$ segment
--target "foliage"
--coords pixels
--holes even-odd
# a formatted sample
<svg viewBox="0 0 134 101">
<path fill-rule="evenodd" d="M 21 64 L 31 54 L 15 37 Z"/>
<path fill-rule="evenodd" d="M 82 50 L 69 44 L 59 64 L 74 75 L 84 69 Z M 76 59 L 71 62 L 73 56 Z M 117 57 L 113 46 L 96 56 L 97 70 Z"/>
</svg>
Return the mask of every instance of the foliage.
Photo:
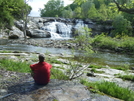
<svg viewBox="0 0 134 101">
<path fill-rule="evenodd" d="M 109 49 L 113 50 L 114 49 L 117 47 L 118 47 L 118 43 L 117 43 L 116 39 L 114 39 L 110 37 L 103 34 L 99 35 L 96 35 L 94 39 L 93 38 L 93 42 L 92 45 L 98 47 L 102 48 L 103 50 L 103 48 L 106 49 L 106 48 Z"/>
<path fill-rule="evenodd" d="M 97 82 L 89 82 L 85 80 L 81 80 L 81 83 L 87 86 L 89 90 L 96 91 L 97 93 L 102 92 L 105 94 L 109 95 L 113 97 L 121 99 L 125 101 L 133 101 L 134 100 L 134 96 L 132 95 L 134 95 L 134 91 L 129 90 L 128 88 L 124 88 L 117 85 L 116 83 L 112 82 L 105 81 Z"/>
<path fill-rule="evenodd" d="M 5 59 L 1 59 L 0 62 L 0 68 L 1 68 L 11 71 L 23 72 L 24 73 L 30 72 L 30 70 L 29 65 L 31 65 L 25 62 L 17 61 L 16 61 Z"/>
<path fill-rule="evenodd" d="M 125 36 L 119 39 L 115 37 L 116 38 L 112 38 L 103 34 L 99 35 L 95 36 L 95 37 L 92 42 L 91 45 L 93 45 L 95 47 L 103 48 L 104 49 L 117 50 L 118 48 L 122 48 L 124 52 L 133 52 L 134 50 L 134 38 L 132 37 Z"/>
<path fill-rule="evenodd" d="M 118 35 L 121 36 L 127 35 L 130 36 L 132 35 L 132 27 L 130 22 L 121 15 L 117 15 L 114 20 L 113 23 L 113 27 L 115 28 L 113 32 L 112 36 L 114 36 L 114 37 Z"/>
<path fill-rule="evenodd" d="M 93 19 L 99 18 L 98 17 L 98 13 L 97 8 L 96 10 L 94 3 L 89 10 L 88 13 L 88 18 Z"/>
<path fill-rule="evenodd" d="M 82 18 L 81 11 L 82 13 L 81 7 L 78 7 L 74 9 L 74 17 L 77 18 Z"/>
<path fill-rule="evenodd" d="M 48 3 L 44 5 L 44 9 L 41 9 L 41 17 L 56 17 L 57 14 L 60 18 L 62 15 L 63 8 L 64 6 L 64 2 L 60 0 L 50 0 L 47 2 Z"/>
<path fill-rule="evenodd" d="M 83 18 L 87 18 L 89 16 L 87 15 L 92 15 L 92 13 L 90 14 L 89 10 L 90 10 L 93 4 L 91 1 L 88 1 L 86 2 L 81 5 L 82 13 Z"/>
<path fill-rule="evenodd" d="M 100 66 L 95 65 L 91 65 L 87 68 L 92 68 L 96 69 L 107 68 L 103 66 L 98 65 Z"/>
<path fill-rule="evenodd" d="M 113 1 L 116 5 L 119 11 L 125 12 L 130 14 L 134 14 L 134 8 L 133 10 L 134 6 L 134 1 L 132 0 L 113 0 Z"/>
<path fill-rule="evenodd" d="M 125 36 L 121 39 L 121 43 L 120 47 L 121 47 L 125 50 L 126 48 L 127 52 L 133 52 L 134 50 L 134 38 L 132 37 Z"/>
<path fill-rule="evenodd" d="M 92 48 L 92 46 L 90 45 L 92 41 L 92 39 L 90 37 L 92 33 L 91 34 L 91 29 L 88 29 L 87 27 L 80 29 L 78 29 L 80 30 L 75 33 L 79 35 L 75 37 L 75 42 L 80 46 L 79 50 L 81 50 L 85 51 L 85 54 L 87 51 L 87 55 L 89 53 L 93 53 Z"/>
<path fill-rule="evenodd" d="M 8 28 L 12 26 L 13 25 L 13 21 L 14 19 L 18 19 L 22 18 L 21 12 L 25 5 L 29 7 L 29 14 L 31 9 L 30 6 L 24 3 L 24 0 L 18 0 L 16 3 L 16 0 L 1 0 L 0 3 L 0 12 L 1 10 L 0 17 L 0 27 L 4 25 L 5 26 Z"/>
<path fill-rule="evenodd" d="M 70 5 L 68 8 L 63 10 L 62 13 L 62 17 L 67 18 L 72 18 L 73 16 L 73 12 L 71 8 L 70 9 Z"/>
<path fill-rule="evenodd" d="M 131 22 L 131 25 L 134 25 L 134 15 L 133 14 L 129 14 L 124 12 L 121 14 L 125 17 L 124 18 Z M 134 36 L 134 35 L 133 34 L 133 36 Z"/>
</svg>

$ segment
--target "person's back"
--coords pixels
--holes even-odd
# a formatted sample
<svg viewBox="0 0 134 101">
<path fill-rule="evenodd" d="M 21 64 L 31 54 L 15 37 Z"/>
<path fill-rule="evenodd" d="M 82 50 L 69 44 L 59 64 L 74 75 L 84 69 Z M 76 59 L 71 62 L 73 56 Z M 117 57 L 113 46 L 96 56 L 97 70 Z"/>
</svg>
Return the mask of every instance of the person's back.
<svg viewBox="0 0 134 101">
<path fill-rule="evenodd" d="M 39 84 L 47 84 L 50 80 L 50 70 L 52 66 L 48 63 L 46 62 L 44 62 L 44 57 L 41 53 L 39 56 L 39 62 L 35 64 L 30 65 L 30 67 L 33 72 L 33 77 L 36 83 Z"/>
</svg>

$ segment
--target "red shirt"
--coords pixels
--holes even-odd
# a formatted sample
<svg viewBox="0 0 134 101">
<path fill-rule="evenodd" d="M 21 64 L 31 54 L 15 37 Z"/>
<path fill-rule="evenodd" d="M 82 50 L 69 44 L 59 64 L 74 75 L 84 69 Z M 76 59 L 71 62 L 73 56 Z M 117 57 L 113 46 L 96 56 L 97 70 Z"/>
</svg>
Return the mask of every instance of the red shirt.
<svg viewBox="0 0 134 101">
<path fill-rule="evenodd" d="M 41 84 L 47 84 L 50 80 L 50 70 L 52 67 L 53 66 L 46 62 L 40 62 L 35 64 L 30 65 L 31 70 L 33 71 L 34 75 L 33 77 L 36 83 Z"/>
</svg>

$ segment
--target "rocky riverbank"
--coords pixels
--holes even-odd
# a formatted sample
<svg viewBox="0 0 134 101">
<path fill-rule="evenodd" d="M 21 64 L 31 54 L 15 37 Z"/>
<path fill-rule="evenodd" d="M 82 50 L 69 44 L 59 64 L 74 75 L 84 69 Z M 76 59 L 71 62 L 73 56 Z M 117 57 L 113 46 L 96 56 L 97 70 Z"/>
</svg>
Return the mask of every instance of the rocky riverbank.
<svg viewBox="0 0 134 101">
<path fill-rule="evenodd" d="M 27 40 L 23 39 L 22 40 L 20 39 L 16 40 L 9 40 L 8 44 L 9 43 L 22 44 L 31 45 L 43 47 L 47 47 L 62 48 L 75 48 L 75 49 L 79 47 L 81 47 L 76 43 L 72 43 L 68 41 L 72 40 L 74 39 L 70 39 L 66 40 L 67 39 L 60 40 L 46 39 L 25 39 Z"/>
<path fill-rule="evenodd" d="M 93 100 L 100 101 L 121 101 L 119 100 L 105 95 L 101 95 L 93 93 L 87 90 L 87 88 L 83 85 L 80 84 L 77 80 L 71 81 L 57 80 L 51 79 L 50 83 L 46 86 L 41 86 L 35 85 L 29 73 L 22 73 L 7 71 L 3 69 L 0 69 L 0 93 L 1 101 L 45 101 L 68 101 L 66 100 L 73 101 L 95 101 Z M 122 74 L 126 74 L 126 72 L 120 70 L 112 69 L 109 67 L 105 68 L 97 69 L 99 71 L 104 71 L 104 73 L 94 73 L 94 76 L 90 76 L 85 73 L 90 72 L 90 69 L 87 69 L 83 75 L 82 78 L 86 78 L 87 79 L 91 82 L 105 80 L 115 82 L 119 85 L 130 89 L 134 91 L 134 85 L 132 81 L 125 81 L 121 79 L 116 77 L 115 74 L 121 73 Z M 1 56 L 3 56 L 3 58 L 8 58 L 16 60 L 21 58 L 22 61 L 26 61 L 30 63 L 33 63 L 31 57 L 34 57 L 38 55 L 35 53 L 6 53 L 6 55 L 1 53 Z M 61 58 L 60 60 L 59 55 L 49 54 L 52 58 L 57 57 L 57 60 L 63 62 L 67 61 L 68 60 Z M 134 75 L 133 70 L 130 70 L 129 73 L 130 74 Z M 67 66 L 62 64 L 62 65 L 65 69 L 66 67 Z M 54 66 L 58 65 L 60 64 L 51 64 Z M 7 94 L 7 98 L 6 96 Z"/>
</svg>

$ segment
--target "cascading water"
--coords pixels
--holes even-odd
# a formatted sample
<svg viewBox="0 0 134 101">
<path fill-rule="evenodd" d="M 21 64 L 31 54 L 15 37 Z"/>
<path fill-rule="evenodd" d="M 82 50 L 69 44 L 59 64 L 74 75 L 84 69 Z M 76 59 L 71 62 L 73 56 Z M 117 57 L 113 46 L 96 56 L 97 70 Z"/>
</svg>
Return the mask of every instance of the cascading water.
<svg viewBox="0 0 134 101">
<path fill-rule="evenodd" d="M 78 33 L 78 34 L 82 34 L 85 33 L 85 29 L 83 28 L 87 27 L 88 29 L 88 25 L 84 24 L 85 23 L 81 20 L 76 20 L 75 30 L 76 29 Z"/>
<path fill-rule="evenodd" d="M 70 38 L 71 36 L 72 30 L 71 32 L 72 26 L 70 25 L 65 25 L 67 24 L 60 22 L 55 22 L 57 21 L 49 23 L 41 28 L 42 30 L 46 30 L 47 31 L 51 34 L 51 38 Z"/>
</svg>

